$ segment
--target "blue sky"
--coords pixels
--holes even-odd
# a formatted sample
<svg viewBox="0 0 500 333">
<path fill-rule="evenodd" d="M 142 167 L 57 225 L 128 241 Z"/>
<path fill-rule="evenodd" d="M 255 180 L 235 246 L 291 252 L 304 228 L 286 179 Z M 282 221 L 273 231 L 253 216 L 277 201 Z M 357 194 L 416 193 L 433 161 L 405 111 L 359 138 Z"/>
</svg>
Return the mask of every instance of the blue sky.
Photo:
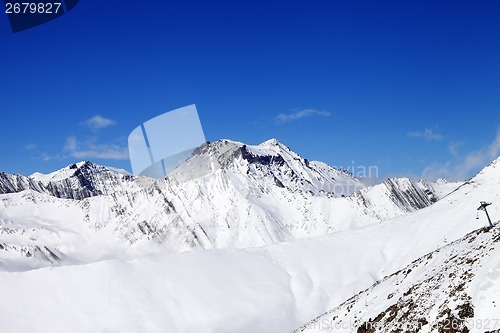
<svg viewBox="0 0 500 333">
<path fill-rule="evenodd" d="M 226 138 L 253 144 L 275 137 L 306 158 L 338 166 L 377 166 L 381 177 L 396 176 L 466 178 L 500 154 L 500 1 L 247 1 L 236 2 L 200 1 L 129 3 L 125 2 L 82 0 L 71 12 L 46 24 L 15 34 L 11 32 L 5 14 L 0 14 L 1 75 L 0 80 L 1 147 L 0 170 L 11 173 L 49 172 L 83 159 L 131 170 L 126 147 L 128 134 L 142 122 L 169 110 L 195 103 L 208 141 Z"/>
</svg>

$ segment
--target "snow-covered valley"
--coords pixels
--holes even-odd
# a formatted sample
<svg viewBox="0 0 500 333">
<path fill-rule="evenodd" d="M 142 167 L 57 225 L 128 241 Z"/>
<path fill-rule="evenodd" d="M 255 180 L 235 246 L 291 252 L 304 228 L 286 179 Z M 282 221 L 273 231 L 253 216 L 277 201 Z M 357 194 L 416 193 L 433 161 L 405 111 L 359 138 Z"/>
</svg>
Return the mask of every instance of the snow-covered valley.
<svg viewBox="0 0 500 333">
<path fill-rule="evenodd" d="M 301 326 L 329 310 L 320 320 L 342 314 L 351 306 L 349 331 L 356 331 L 363 323 L 375 318 L 395 303 L 413 297 L 404 294 L 413 286 L 417 297 L 426 297 L 425 278 L 438 273 L 451 274 L 451 267 L 468 271 L 471 266 L 475 277 L 465 284 L 475 315 L 490 316 L 500 285 L 496 280 L 498 256 L 498 226 L 487 232 L 470 233 L 487 225 L 484 214 L 475 219 L 479 201 L 500 202 L 500 158 L 494 161 L 476 176 L 463 183 L 413 181 L 407 178 L 389 179 L 378 185 L 366 187 L 363 180 L 319 162 L 307 161 L 274 139 L 257 146 L 222 140 L 202 146 L 168 178 L 155 181 L 86 162 L 75 164 L 49 175 L 35 174 L 30 177 L 0 173 L 0 317 L 6 332 L 50 331 L 55 332 L 289 332 L 295 329 L 313 330 L 315 325 Z M 462 283 L 456 279 L 436 279 L 438 287 L 427 307 L 434 310 L 421 331 L 432 331 L 451 283 Z M 473 264 L 445 260 L 453 255 L 480 256 L 486 254 Z M 497 203 L 487 208 L 495 222 L 500 216 Z M 422 305 L 415 314 L 419 319 L 426 312 Z M 476 325 L 471 332 L 486 332 Z"/>
</svg>

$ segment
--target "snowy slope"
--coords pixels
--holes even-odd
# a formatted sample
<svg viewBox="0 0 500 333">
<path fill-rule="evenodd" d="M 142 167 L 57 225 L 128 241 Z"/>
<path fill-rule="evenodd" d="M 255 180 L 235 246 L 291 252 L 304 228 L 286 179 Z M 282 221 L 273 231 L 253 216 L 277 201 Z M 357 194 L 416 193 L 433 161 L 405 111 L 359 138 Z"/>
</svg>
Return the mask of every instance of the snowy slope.
<svg viewBox="0 0 500 333">
<path fill-rule="evenodd" d="M 489 225 L 483 212 L 476 220 L 476 210 L 482 200 L 498 203 L 489 207 L 489 213 L 494 221 L 500 219 L 500 158 L 497 158 L 478 174 L 441 200 L 429 207 L 403 217 L 396 218 L 383 224 L 379 228 L 371 227 L 363 228 L 360 234 L 354 237 L 358 242 L 368 241 L 359 255 L 357 245 L 349 248 L 349 256 L 353 263 L 347 265 L 351 270 L 353 265 L 373 277 L 374 289 L 378 288 L 379 282 L 391 272 L 400 271 L 391 282 L 381 282 L 387 290 L 395 290 L 402 282 L 396 280 L 409 271 L 403 263 L 408 263 L 461 237 L 471 231 Z M 376 303 L 364 296 L 357 303 L 358 296 L 345 303 L 339 302 L 333 306 L 334 310 L 301 328 L 313 331 L 323 328 L 328 332 L 338 331 L 343 327 L 348 331 L 355 331 L 370 318 L 375 319 L 379 314 L 383 317 L 383 311 L 390 319 L 392 311 L 389 307 L 395 302 L 389 304 L 375 291 L 372 297 L 378 297 Z M 494 280 L 498 256 L 498 252 L 492 252 L 492 259 L 487 259 L 491 265 L 477 272 L 483 277 L 470 281 L 471 294 L 478 294 L 487 298 L 489 287 L 493 288 L 491 297 L 495 298 L 500 288 L 499 282 Z M 494 231 L 475 242 L 476 231 L 446 251 L 464 252 L 456 257 L 475 256 L 482 257 L 484 249 L 498 240 L 498 224 Z M 441 273 L 447 269 L 469 270 L 468 265 L 457 261 L 448 263 L 444 268 L 442 262 L 451 257 L 448 252 L 440 256 Z M 495 305 L 490 297 L 486 303 L 481 299 L 475 301 L 475 307 L 487 307 L 481 319 L 499 319 L 497 315 L 492 315 L 491 306 Z M 417 278 L 433 276 L 437 268 L 421 259 L 422 265 Z M 444 292 L 435 299 L 434 308 L 448 313 L 441 305 L 448 296 Z M 343 314 L 332 320 L 340 309 L 346 309 L 355 301 L 358 309 L 347 315 Z M 441 280 L 434 287 L 448 290 L 457 281 L 451 281 L 447 279 Z M 332 283 L 330 292 L 337 294 L 349 283 Z M 428 322 L 435 319 L 434 324 L 438 324 L 444 320 L 434 311 L 435 318 L 426 317 Z M 331 280 L 342 280 L 345 268 L 341 268 Z M 355 230 L 338 233 L 344 235 L 360 232 Z M 414 326 L 419 318 L 412 317 Z M 352 281 L 358 287 L 367 282 L 356 283 Z M 476 266 L 486 265 L 486 262 L 480 262 Z M 388 331 L 388 326 L 378 331 Z M 484 276 L 489 276 L 485 283 Z M 399 311 L 400 316 L 406 311 Z M 429 287 L 425 283 L 421 287 Z M 340 323 L 343 318 L 347 320 Z M 398 292 L 405 288 L 401 287 Z M 486 330 L 475 330 L 481 332 Z"/>
<path fill-rule="evenodd" d="M 66 332 L 110 331 L 133 332 L 140 331 L 161 332 L 289 332 L 328 310 L 334 308 L 354 295 L 395 272 L 404 268 L 413 261 L 485 225 L 485 216 L 475 220 L 476 209 L 481 199 L 499 203 L 500 158 L 475 177 L 435 204 L 381 223 L 371 224 L 360 228 L 343 230 L 319 237 L 287 241 L 259 248 L 245 249 L 218 249 L 167 254 L 162 247 L 154 255 L 152 251 L 123 252 L 120 247 L 102 246 L 108 249 L 106 257 L 79 263 L 74 258 L 91 256 L 76 246 L 69 257 L 54 265 L 28 271 L 15 260 L 1 262 L 0 281 L 2 324 L 9 332 L 41 331 Z M 40 223 L 49 234 L 56 221 L 36 220 L 32 216 L 25 223 Z M 471 297 L 488 297 L 482 291 L 489 286 L 471 285 Z M 107 208 L 93 213 L 104 217 L 102 229 L 114 234 L 116 226 L 105 226 Z M 477 271 L 490 279 L 482 279 L 496 288 L 495 271 Z M 73 242 L 68 241 L 64 252 L 70 252 L 70 246 L 92 228 L 75 234 L 70 228 L 66 231 L 76 237 Z M 499 204 L 490 205 L 489 213 L 496 221 L 500 215 Z M 8 206 L 0 210 L 6 219 L 16 214 Z M 61 214 L 72 213 L 73 205 L 60 207 Z M 224 177 L 212 186 L 223 186 Z M 149 244 L 136 241 L 132 247 Z M 159 186 L 147 190 L 155 192 L 163 187 Z M 69 226 L 73 221 L 69 219 L 61 223 Z M 42 201 L 51 196 L 40 194 Z M 24 193 L 13 193 L 5 196 L 16 196 Z M 69 204 L 75 200 L 65 199 Z"/>
<path fill-rule="evenodd" d="M 369 288 L 359 293 L 328 312 L 303 326 L 293 332 L 385 332 L 397 330 L 427 332 L 486 332 L 500 329 L 500 267 L 500 230 L 499 225 L 493 228 L 486 227 L 472 232 L 458 240 L 418 259 L 401 270 L 386 277 Z"/>
</svg>

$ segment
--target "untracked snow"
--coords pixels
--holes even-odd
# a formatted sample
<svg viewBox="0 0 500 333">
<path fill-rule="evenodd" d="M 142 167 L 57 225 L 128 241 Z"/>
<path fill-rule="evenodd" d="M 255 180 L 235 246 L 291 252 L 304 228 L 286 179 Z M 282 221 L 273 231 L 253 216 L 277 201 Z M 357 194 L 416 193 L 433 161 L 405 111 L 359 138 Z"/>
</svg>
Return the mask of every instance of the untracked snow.
<svg viewBox="0 0 500 333">
<path fill-rule="evenodd" d="M 143 182 L 131 176 L 108 172 L 98 167 L 100 177 L 92 175 L 93 166 L 86 164 L 77 181 L 92 180 L 87 188 L 89 196 L 74 198 L 58 197 L 48 190 L 30 188 L 20 191 L 6 191 L 0 197 L 0 319 L 5 332 L 47 331 L 63 332 L 290 332 L 329 310 L 421 257 L 487 224 L 484 213 L 476 220 L 476 209 L 482 200 L 500 202 L 500 159 L 496 160 L 476 176 L 439 201 L 428 205 L 429 198 L 417 184 L 408 179 L 394 180 L 355 192 L 351 196 L 339 197 L 313 185 L 328 183 L 322 170 L 307 170 L 307 163 L 271 141 L 258 148 L 222 141 L 201 148 L 189 163 L 196 164 L 204 159 L 212 162 L 199 176 L 181 180 L 180 171 L 173 177 L 153 182 Z M 486 300 L 485 286 L 470 284 L 472 298 Z M 496 288 L 495 271 L 477 271 L 489 279 L 492 288 Z M 5 189 L 20 188 L 10 175 L 4 175 Z M 499 205 L 491 205 L 488 212 L 496 220 L 500 217 Z M 55 184 L 71 197 L 70 188 Z"/>
</svg>

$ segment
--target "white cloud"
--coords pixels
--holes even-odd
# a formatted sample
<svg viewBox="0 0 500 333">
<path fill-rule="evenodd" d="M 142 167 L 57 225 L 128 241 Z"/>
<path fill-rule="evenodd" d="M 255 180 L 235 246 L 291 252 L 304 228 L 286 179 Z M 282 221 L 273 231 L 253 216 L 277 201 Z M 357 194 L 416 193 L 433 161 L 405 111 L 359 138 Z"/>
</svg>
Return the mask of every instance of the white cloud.
<svg viewBox="0 0 500 333">
<path fill-rule="evenodd" d="M 453 157 L 457 157 L 458 156 L 460 147 L 464 144 L 463 143 L 462 141 L 454 141 L 450 143 L 448 147 L 450 153 Z"/>
<path fill-rule="evenodd" d="M 46 153 L 42 153 L 40 156 L 43 161 L 49 161 L 57 159 L 59 159 L 61 158 L 60 155 L 56 154 L 58 155 L 50 155 Z"/>
<path fill-rule="evenodd" d="M 315 109 L 305 109 L 297 111 L 296 111 L 289 114 L 280 114 L 275 118 L 277 123 L 283 123 L 313 116 L 321 116 L 326 117 L 330 116 L 330 112 L 317 110 Z"/>
<path fill-rule="evenodd" d="M 72 136 L 68 137 L 64 146 L 64 150 L 70 154 L 70 156 L 81 159 L 102 159 L 125 160 L 129 158 L 128 151 L 127 147 L 123 147 L 115 144 L 98 144 L 95 139 L 84 141 L 78 141 L 76 137 Z"/>
<path fill-rule="evenodd" d="M 30 143 L 28 144 L 27 144 L 23 147 L 27 150 L 32 150 L 36 148 L 37 147 L 36 144 Z"/>
<path fill-rule="evenodd" d="M 453 181 L 458 180 L 466 180 L 464 179 L 459 179 L 452 176 L 451 166 L 451 162 L 449 161 L 443 164 L 433 163 L 424 168 L 419 178 L 427 180 L 435 180 L 439 178 L 443 178 L 444 179 Z"/>
<path fill-rule="evenodd" d="M 114 120 L 100 116 L 101 115 L 97 115 L 83 122 L 83 124 L 89 127 L 92 131 L 96 131 L 100 129 L 115 125 L 117 122 Z"/>
<path fill-rule="evenodd" d="M 443 139 L 443 135 L 436 133 L 431 129 L 426 128 L 424 131 L 419 131 L 409 132 L 407 135 L 410 137 L 423 138 L 426 140 L 431 141 L 439 141 Z"/>
<path fill-rule="evenodd" d="M 463 158 L 457 161 L 449 161 L 443 164 L 433 164 L 425 168 L 422 173 L 422 178 L 428 179 L 443 178 L 451 180 L 464 180 L 470 177 L 472 172 L 478 171 L 499 156 L 500 152 L 500 126 L 497 130 L 496 137 L 491 143 L 484 147 L 475 151 L 470 152 Z"/>
<path fill-rule="evenodd" d="M 500 153 L 500 128 L 497 130 L 496 137 L 489 145 L 478 150 L 470 153 L 466 155 L 462 162 L 458 165 L 455 171 L 455 175 L 459 176 L 466 175 L 469 171 L 483 167 L 496 158 Z"/>
<path fill-rule="evenodd" d="M 77 142 L 76 137 L 72 136 L 67 138 L 64 148 L 64 150 L 71 151 L 75 151 L 77 148 Z"/>
</svg>

